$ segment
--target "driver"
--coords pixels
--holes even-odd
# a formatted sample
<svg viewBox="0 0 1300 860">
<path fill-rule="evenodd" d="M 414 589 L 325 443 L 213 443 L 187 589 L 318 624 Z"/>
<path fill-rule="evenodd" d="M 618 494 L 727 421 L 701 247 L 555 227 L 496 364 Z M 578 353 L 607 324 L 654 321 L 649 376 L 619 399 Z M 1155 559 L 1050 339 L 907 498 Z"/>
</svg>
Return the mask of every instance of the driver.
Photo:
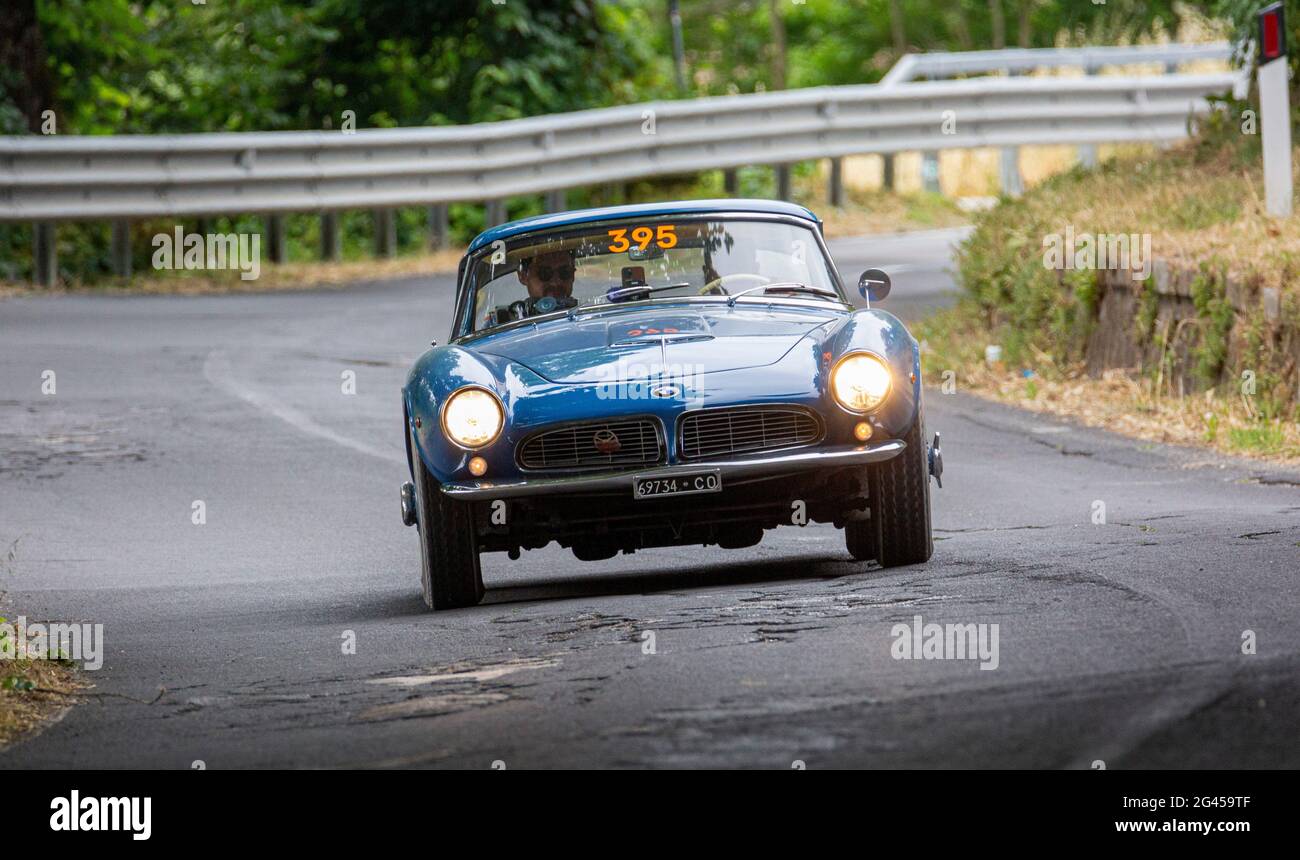
<svg viewBox="0 0 1300 860">
<path fill-rule="evenodd" d="M 529 297 L 535 299 L 546 297 L 558 299 L 568 299 L 572 294 L 576 269 L 575 263 L 576 257 L 574 251 L 553 251 L 520 260 L 517 273 L 520 283 L 526 287 Z"/>
</svg>

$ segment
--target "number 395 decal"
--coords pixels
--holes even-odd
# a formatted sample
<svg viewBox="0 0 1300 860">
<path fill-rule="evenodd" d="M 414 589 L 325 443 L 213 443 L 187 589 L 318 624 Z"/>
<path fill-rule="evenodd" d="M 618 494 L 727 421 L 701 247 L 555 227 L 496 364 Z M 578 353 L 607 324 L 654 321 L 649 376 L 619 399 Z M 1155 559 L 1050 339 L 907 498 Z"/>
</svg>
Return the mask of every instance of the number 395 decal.
<svg viewBox="0 0 1300 860">
<path fill-rule="evenodd" d="M 609 230 L 608 234 L 611 240 L 608 250 L 612 253 L 621 253 L 629 250 L 635 244 L 642 252 L 652 244 L 661 249 L 668 249 L 677 246 L 677 238 L 674 225 L 660 225 L 656 228 L 645 226 Z"/>
</svg>

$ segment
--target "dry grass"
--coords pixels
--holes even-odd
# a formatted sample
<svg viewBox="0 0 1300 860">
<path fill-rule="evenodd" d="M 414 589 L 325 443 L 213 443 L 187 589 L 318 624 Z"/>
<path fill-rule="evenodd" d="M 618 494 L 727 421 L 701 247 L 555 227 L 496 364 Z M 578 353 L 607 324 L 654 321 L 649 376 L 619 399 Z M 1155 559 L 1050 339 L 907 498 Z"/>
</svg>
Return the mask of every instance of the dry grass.
<svg viewBox="0 0 1300 860">
<path fill-rule="evenodd" d="M 59 717 L 76 701 L 76 694 L 88 687 L 69 663 L 55 661 L 0 660 L 0 748 L 25 735 L 38 730 Z"/>
<path fill-rule="evenodd" d="M 345 286 L 365 281 L 454 273 L 463 251 L 447 250 L 441 252 L 384 259 L 337 262 L 273 264 L 262 264 L 259 278 L 249 281 L 241 280 L 238 271 L 175 271 L 142 273 L 129 280 L 107 280 L 91 286 L 73 284 L 50 290 L 12 283 L 0 284 L 0 296 L 41 295 L 76 293 L 110 293 L 195 295 L 228 293 L 288 291 Z"/>
<path fill-rule="evenodd" d="M 1060 233 L 1070 224 L 1078 232 L 1151 234 L 1153 256 L 1193 268 L 1206 261 L 1214 261 L 1236 279 L 1258 280 L 1261 286 L 1291 289 L 1300 268 L 1300 216 L 1281 219 L 1266 214 L 1263 178 L 1258 155 L 1247 148 L 1225 147 L 1210 149 L 1191 142 L 1151 157 L 1146 152 L 1126 150 L 1104 165 L 1098 177 L 1055 184 L 1036 190 L 1026 201 L 1030 218 L 1059 226 Z"/>
<path fill-rule="evenodd" d="M 992 340 L 969 321 L 953 324 L 954 312 L 945 313 L 917 328 L 925 339 L 923 350 L 926 378 L 930 385 L 941 385 L 945 370 L 954 370 L 957 390 L 1030 411 L 1066 417 L 1090 426 L 1153 442 L 1203 448 L 1224 454 L 1244 456 L 1300 468 L 1300 424 L 1285 419 L 1268 421 L 1261 418 L 1252 398 L 1212 390 L 1180 397 L 1162 392 L 1152 380 L 1127 370 L 1109 370 L 1099 378 L 1088 377 L 1081 367 L 1056 368 L 1048 355 L 1039 355 L 1041 372 L 1026 377 L 1022 371 L 999 364 L 989 367 L 982 359 L 983 348 Z"/>
<path fill-rule="evenodd" d="M 871 208 L 856 206 L 836 208 L 825 205 L 810 205 L 824 221 L 826 237 L 835 238 L 961 226 L 969 222 L 968 217 L 949 202 L 929 195 L 882 194 L 877 196 Z"/>
</svg>

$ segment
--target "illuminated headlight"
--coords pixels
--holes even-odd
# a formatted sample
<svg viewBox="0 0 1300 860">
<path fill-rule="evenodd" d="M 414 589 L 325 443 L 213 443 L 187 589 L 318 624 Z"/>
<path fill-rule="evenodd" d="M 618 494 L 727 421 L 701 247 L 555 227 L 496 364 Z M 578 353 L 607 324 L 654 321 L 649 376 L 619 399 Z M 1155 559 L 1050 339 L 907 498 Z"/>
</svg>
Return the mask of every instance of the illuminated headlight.
<svg viewBox="0 0 1300 860">
<path fill-rule="evenodd" d="M 444 431 L 450 440 L 463 447 L 473 449 L 484 447 L 496 439 L 502 428 L 504 420 L 503 410 L 499 401 L 492 393 L 480 388 L 463 388 L 452 394 L 443 407 L 442 419 Z"/>
<path fill-rule="evenodd" d="M 858 413 L 871 411 L 882 403 L 890 391 L 892 382 L 890 368 L 878 356 L 868 353 L 853 353 L 841 359 L 832 371 L 831 384 L 833 396 L 842 407 L 852 412 Z"/>
</svg>

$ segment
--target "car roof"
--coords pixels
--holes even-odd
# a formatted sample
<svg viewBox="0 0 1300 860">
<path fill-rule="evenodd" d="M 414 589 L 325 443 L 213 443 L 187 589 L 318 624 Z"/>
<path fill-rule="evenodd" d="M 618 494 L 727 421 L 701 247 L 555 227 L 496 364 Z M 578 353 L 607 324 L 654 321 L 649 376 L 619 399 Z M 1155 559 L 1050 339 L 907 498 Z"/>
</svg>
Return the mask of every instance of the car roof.
<svg viewBox="0 0 1300 860">
<path fill-rule="evenodd" d="M 472 253 L 490 243 L 533 231 L 604 220 L 679 214 L 694 214 L 711 212 L 773 214 L 796 217 L 817 224 L 821 221 L 806 207 L 782 201 L 754 199 L 712 199 L 624 205 L 586 209 L 541 215 L 512 221 L 489 229 L 479 234 L 469 245 L 468 253 Z"/>
</svg>

